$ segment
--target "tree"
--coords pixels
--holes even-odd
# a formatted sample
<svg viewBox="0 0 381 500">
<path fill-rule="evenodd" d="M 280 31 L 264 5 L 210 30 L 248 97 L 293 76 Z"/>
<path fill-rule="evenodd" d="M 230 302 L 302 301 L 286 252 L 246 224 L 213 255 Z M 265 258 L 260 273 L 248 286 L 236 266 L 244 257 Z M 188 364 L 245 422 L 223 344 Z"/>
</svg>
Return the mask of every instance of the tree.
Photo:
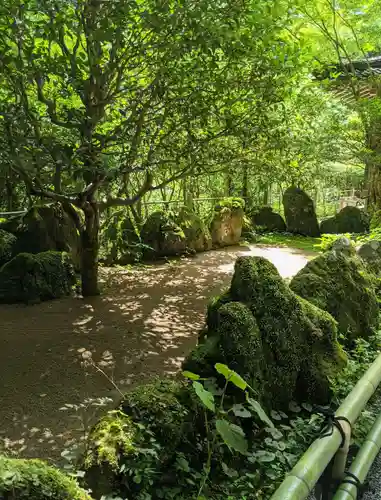
<svg viewBox="0 0 381 500">
<path fill-rule="evenodd" d="M 108 207 L 133 205 L 147 192 L 160 189 L 169 183 L 190 175 L 200 175 L 228 161 L 233 155 L 225 138 L 237 133 L 253 120 L 252 111 L 259 102 L 277 100 L 289 68 L 282 75 L 282 61 L 288 54 L 282 35 L 286 17 L 284 10 L 275 9 L 267 2 L 190 0 L 186 2 L 155 0 L 16 0 L 6 0 L 0 8 L 1 126 L 6 145 L 2 153 L 9 168 L 22 178 L 29 195 L 60 201 L 75 220 L 82 240 L 82 293 L 86 295 L 98 294 L 97 263 L 100 212 Z M 76 210 L 83 212 L 83 221 Z M 133 193 L 130 186 L 138 186 Z"/>
</svg>

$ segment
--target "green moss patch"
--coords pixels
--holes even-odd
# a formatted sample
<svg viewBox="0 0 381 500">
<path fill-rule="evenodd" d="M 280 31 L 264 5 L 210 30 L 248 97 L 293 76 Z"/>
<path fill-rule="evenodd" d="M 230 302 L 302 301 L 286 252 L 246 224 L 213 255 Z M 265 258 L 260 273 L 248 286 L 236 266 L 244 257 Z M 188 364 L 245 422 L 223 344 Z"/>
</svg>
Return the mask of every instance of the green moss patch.
<svg viewBox="0 0 381 500">
<path fill-rule="evenodd" d="M 11 233 L 7 231 L 0 229 L 0 267 L 10 260 L 11 260 L 15 253 L 15 249 L 17 241 L 17 238 Z"/>
<path fill-rule="evenodd" d="M 372 279 L 361 260 L 354 255 L 347 255 L 339 251 L 332 250 L 323 254 L 309 262 L 292 280 L 290 286 L 293 291 L 318 307 L 328 312 L 337 320 L 340 333 L 344 335 L 345 339 L 350 343 L 358 337 L 366 338 L 373 334 L 378 325 L 378 305 Z"/>
<path fill-rule="evenodd" d="M 21 253 L 5 264 L 0 270 L 0 302 L 7 303 L 15 303 L 19 302 L 32 303 L 57 298 L 71 294 L 73 285 L 75 284 L 75 275 L 71 258 L 66 254 L 52 251 L 35 254 Z"/>
<path fill-rule="evenodd" d="M 251 382 L 258 392 L 262 400 L 270 407 L 287 406 L 291 399 L 327 402 L 330 396 L 329 377 L 345 366 L 345 357 L 337 341 L 337 322 L 326 312 L 321 310 L 297 296 L 282 279 L 273 264 L 261 257 L 241 257 L 237 259 L 230 290 L 217 299 L 213 300 L 209 307 L 207 329 L 200 338 L 199 344 L 184 362 L 184 369 L 206 376 L 210 376 L 212 366 L 217 362 L 225 363 Z"/>
<path fill-rule="evenodd" d="M 23 460 L 0 457 L 0 499 L 6 500 L 91 500 L 90 496 L 78 486 L 76 482 L 54 468 L 50 467 L 42 461 L 38 460 Z"/>
</svg>

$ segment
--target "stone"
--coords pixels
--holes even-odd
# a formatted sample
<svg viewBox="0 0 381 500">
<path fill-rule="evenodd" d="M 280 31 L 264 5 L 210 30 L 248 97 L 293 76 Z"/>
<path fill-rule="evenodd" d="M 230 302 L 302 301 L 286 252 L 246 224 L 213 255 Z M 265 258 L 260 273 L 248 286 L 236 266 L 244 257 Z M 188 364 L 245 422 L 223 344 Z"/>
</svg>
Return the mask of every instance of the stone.
<svg viewBox="0 0 381 500">
<path fill-rule="evenodd" d="M 296 295 L 281 277 L 273 264 L 261 257 L 238 257 L 235 266 L 235 270 L 230 289 L 209 304 L 207 318 L 207 326 L 200 336 L 198 345 L 184 361 L 183 368 L 203 376 L 210 377 L 215 363 L 224 363 L 239 373 L 245 379 L 249 381 L 267 407 L 286 407 L 291 400 L 320 402 L 325 404 L 331 396 L 329 379 L 345 365 L 347 358 L 337 342 L 337 323 L 329 314 Z"/>
<path fill-rule="evenodd" d="M 141 240 L 146 247 L 144 254 L 146 258 L 154 258 L 166 256 L 177 256 L 186 253 L 187 247 L 187 241 L 183 230 L 176 223 L 172 215 L 158 210 L 150 215 L 143 226 L 140 234 Z"/>
<path fill-rule="evenodd" d="M 49 251 L 36 254 L 20 253 L 11 260 L 2 266 L 0 270 L 0 303 L 16 303 L 20 302 L 29 303 L 36 303 L 41 301 L 48 300 L 70 295 L 76 282 L 75 274 L 70 255 L 59 252 Z"/>
<path fill-rule="evenodd" d="M 186 451 L 187 447 L 195 438 L 194 427 L 198 417 L 202 423 L 203 413 L 191 387 L 187 384 L 167 379 L 157 379 L 153 382 L 139 386 L 125 395 L 117 410 L 103 417 L 94 427 L 89 434 L 88 443 L 81 468 L 86 474 L 86 481 L 94 493 L 96 498 L 113 494 L 123 498 L 130 497 L 132 488 L 138 498 L 140 489 L 151 487 L 155 491 L 154 481 L 160 481 L 162 476 L 172 464 L 178 450 Z M 136 483 L 128 472 L 129 467 L 136 468 L 141 460 L 144 464 L 144 470 L 152 473 L 147 475 L 143 474 L 140 482 Z M 122 464 L 126 472 L 121 471 Z M 145 454 L 144 450 L 150 450 Z"/>
<path fill-rule="evenodd" d="M 306 236 L 316 237 L 320 236 L 320 232 L 313 201 L 302 189 L 295 187 L 290 187 L 285 192 L 283 196 L 283 203 L 287 229 L 289 232 Z"/>
<path fill-rule="evenodd" d="M 341 251 L 330 250 L 312 260 L 301 270 L 295 275 L 290 284 L 290 288 L 297 294 L 322 309 L 330 313 L 338 323 L 339 332 L 343 335 L 346 344 L 350 347 L 358 337 L 367 338 L 373 334 L 378 327 L 379 319 L 379 310 L 372 277 L 368 273 L 362 261 L 355 255 L 349 255 Z"/>
<path fill-rule="evenodd" d="M 381 241 L 377 240 L 372 240 L 363 244 L 358 248 L 357 252 L 360 258 L 365 262 L 368 267 L 370 271 L 379 276 L 381 275 Z"/>
<path fill-rule="evenodd" d="M 41 460 L 33 459 L 19 459 L 0 456 L 0 499 L 35 500 L 92 500 L 86 491 L 79 487 L 76 481 L 66 475 L 61 471 L 49 465 Z"/>
<path fill-rule="evenodd" d="M 321 234 L 359 233 L 364 233 L 369 231 L 369 223 L 370 225 L 369 216 L 364 211 L 356 207 L 348 206 L 342 209 L 339 213 L 332 217 L 326 219 L 321 222 L 320 228 Z"/>
<path fill-rule="evenodd" d="M 244 201 L 239 198 L 227 198 L 216 205 L 214 211 L 210 227 L 213 247 L 224 247 L 238 244 L 241 238 L 244 215 Z"/>
<path fill-rule="evenodd" d="M 281 215 L 273 211 L 272 207 L 259 207 L 261 208 L 256 208 L 249 212 L 249 216 L 251 219 L 255 228 L 260 227 L 261 231 L 268 232 L 282 232 L 286 231 L 286 224 Z"/>
<path fill-rule="evenodd" d="M 355 254 L 355 248 L 353 243 L 349 238 L 342 236 L 344 237 L 337 238 L 332 244 L 330 248 L 332 250 L 336 252 L 346 254 L 344 255 L 350 256 Z"/>
<path fill-rule="evenodd" d="M 14 256 L 21 252 L 35 254 L 47 251 L 53 251 L 66 252 L 70 254 L 76 270 L 79 270 L 81 265 L 81 247 L 80 236 L 74 221 L 70 215 L 64 210 L 61 204 L 56 203 L 51 205 L 37 206 L 33 207 L 24 214 L 13 218 L 1 224 L 0 228 L 9 232 L 15 235 L 17 239 L 14 249 Z"/>
<path fill-rule="evenodd" d="M 175 221 L 184 233 L 186 240 L 186 245 L 189 250 L 195 252 L 201 252 L 210 250 L 212 247 L 212 241 L 210 233 L 208 229 L 200 217 L 191 210 L 186 207 L 182 207 L 179 212 L 175 217 Z"/>
</svg>

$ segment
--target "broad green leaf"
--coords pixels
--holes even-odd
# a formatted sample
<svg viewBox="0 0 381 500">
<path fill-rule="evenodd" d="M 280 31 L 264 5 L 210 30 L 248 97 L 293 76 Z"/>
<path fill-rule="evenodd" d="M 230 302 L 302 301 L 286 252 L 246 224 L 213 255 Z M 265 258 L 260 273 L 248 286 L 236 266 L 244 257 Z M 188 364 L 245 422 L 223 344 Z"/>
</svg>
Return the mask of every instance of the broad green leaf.
<svg viewBox="0 0 381 500">
<path fill-rule="evenodd" d="M 232 410 L 235 416 L 243 418 L 248 418 L 252 416 L 250 412 L 241 404 L 234 404 L 232 408 Z"/>
<path fill-rule="evenodd" d="M 276 457 L 275 453 L 264 450 L 260 450 L 256 452 L 255 451 L 254 457 L 255 455 L 256 460 L 261 463 L 272 462 L 276 459 Z"/>
<path fill-rule="evenodd" d="M 247 383 L 243 380 L 241 376 L 234 371 L 229 368 L 225 365 L 218 362 L 215 366 L 216 371 L 225 377 L 226 380 L 232 383 L 237 387 L 245 391 L 247 387 Z"/>
<path fill-rule="evenodd" d="M 199 398 L 207 408 L 213 412 L 215 412 L 214 396 L 208 391 L 206 391 L 201 383 L 195 381 L 194 383 L 193 381 L 193 386 L 196 393 Z"/>
<path fill-rule="evenodd" d="M 247 397 L 247 401 L 253 411 L 255 411 L 259 418 L 270 427 L 274 427 L 274 425 L 262 407 L 259 402 L 249 397 Z"/>
<path fill-rule="evenodd" d="M 200 376 L 189 371 L 183 371 L 182 374 L 185 377 L 191 380 L 199 380 L 200 378 Z"/>
<path fill-rule="evenodd" d="M 216 420 L 216 429 L 222 438 L 225 444 L 230 448 L 244 455 L 247 453 L 248 448 L 248 444 L 243 431 L 240 427 L 229 422 L 225 420 Z"/>
</svg>

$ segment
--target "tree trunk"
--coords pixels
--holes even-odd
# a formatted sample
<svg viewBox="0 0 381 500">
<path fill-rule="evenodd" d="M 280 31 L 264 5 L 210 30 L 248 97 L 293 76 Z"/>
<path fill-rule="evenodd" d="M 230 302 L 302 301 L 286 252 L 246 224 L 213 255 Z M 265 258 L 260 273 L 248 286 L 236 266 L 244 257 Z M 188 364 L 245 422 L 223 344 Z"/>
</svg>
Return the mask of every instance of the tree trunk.
<svg viewBox="0 0 381 500">
<path fill-rule="evenodd" d="M 56 162 L 53 180 L 54 191 L 57 193 L 61 193 L 61 184 L 62 168 L 61 164 L 57 163 Z"/>
<path fill-rule="evenodd" d="M 374 210 L 381 209 L 381 123 L 376 118 L 367 131 L 366 137 L 367 147 L 372 151 L 372 155 L 367 159 L 365 171 L 366 179 L 365 178 L 368 192 L 367 204 L 369 209 Z"/>
<path fill-rule="evenodd" d="M 81 271 L 82 293 L 84 297 L 99 295 L 98 280 L 98 256 L 99 244 L 98 240 L 99 230 L 99 211 L 96 202 L 85 202 L 85 206 L 83 208 L 85 219 L 85 223 L 81 233 L 81 242 L 82 246 L 81 261 Z"/>
<path fill-rule="evenodd" d="M 242 177 L 242 196 L 245 200 L 246 199 L 249 197 L 248 178 L 248 165 L 245 163 L 242 168 L 243 168 Z"/>
</svg>

